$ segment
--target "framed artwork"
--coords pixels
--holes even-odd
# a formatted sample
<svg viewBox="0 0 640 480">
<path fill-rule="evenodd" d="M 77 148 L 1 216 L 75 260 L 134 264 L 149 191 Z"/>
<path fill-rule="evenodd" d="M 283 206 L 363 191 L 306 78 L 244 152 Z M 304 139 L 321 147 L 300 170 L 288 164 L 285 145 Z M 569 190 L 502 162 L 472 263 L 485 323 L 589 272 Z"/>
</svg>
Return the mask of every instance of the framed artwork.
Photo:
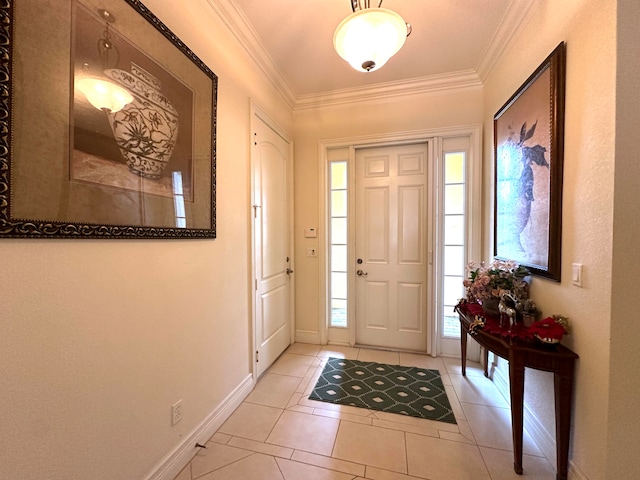
<svg viewBox="0 0 640 480">
<path fill-rule="evenodd" d="M 534 274 L 558 281 L 561 277 L 562 184 L 563 172 L 565 72 L 565 45 L 563 41 L 544 61 L 494 116 L 494 156 L 495 162 L 494 207 L 494 257 L 506 260 L 513 260 L 526 267 Z"/>
<path fill-rule="evenodd" d="M 3 74 L 0 80 L 0 112 L 3 134 L 0 138 L 0 237 L 27 238 L 216 238 L 216 130 L 217 76 L 139 0 L 8 0 L 0 5 L 0 13 L 6 20 L 0 24 Z"/>
</svg>

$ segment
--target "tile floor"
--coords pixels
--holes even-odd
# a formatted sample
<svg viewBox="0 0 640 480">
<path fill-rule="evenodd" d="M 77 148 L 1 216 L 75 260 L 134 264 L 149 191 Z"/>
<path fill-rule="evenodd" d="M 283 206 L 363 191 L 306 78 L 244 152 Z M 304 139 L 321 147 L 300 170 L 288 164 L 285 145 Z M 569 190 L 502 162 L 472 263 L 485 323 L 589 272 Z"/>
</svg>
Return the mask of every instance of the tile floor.
<svg viewBox="0 0 640 480">
<path fill-rule="evenodd" d="M 207 443 L 207 448 L 200 451 L 175 480 L 359 480 L 363 479 L 382 480 L 498 480 L 515 479 L 550 480 L 555 478 L 555 471 L 525 431 L 524 440 L 524 476 L 515 475 L 513 467 L 509 405 L 491 381 L 484 377 L 479 364 L 467 364 L 467 377 L 461 375 L 459 360 L 414 354 L 345 347 L 302 344 L 292 344 L 261 378 L 253 391 Z M 440 370 L 458 425 L 308 400 L 309 395 L 329 356 L 434 369 Z"/>
</svg>

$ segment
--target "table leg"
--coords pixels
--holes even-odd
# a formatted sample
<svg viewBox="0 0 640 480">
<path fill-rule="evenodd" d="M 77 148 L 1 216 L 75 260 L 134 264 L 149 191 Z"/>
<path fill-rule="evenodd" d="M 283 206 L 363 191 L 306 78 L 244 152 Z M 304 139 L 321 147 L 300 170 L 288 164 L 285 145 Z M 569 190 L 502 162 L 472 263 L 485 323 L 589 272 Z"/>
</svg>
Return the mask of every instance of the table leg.
<svg viewBox="0 0 640 480">
<path fill-rule="evenodd" d="M 461 365 L 462 375 L 465 376 L 466 374 L 466 368 L 467 346 L 467 331 L 464 326 L 462 321 L 460 322 L 461 328 Z"/>
<path fill-rule="evenodd" d="M 557 462 L 557 480 L 567 480 L 568 468 L 568 457 L 570 433 L 570 426 L 573 384 L 573 362 L 568 370 L 561 373 L 554 372 L 554 387 L 556 422 Z"/>
<path fill-rule="evenodd" d="M 510 394 L 511 408 L 512 430 L 514 457 L 514 472 L 520 475 L 523 473 L 522 460 L 523 434 L 523 407 L 524 385 L 524 364 L 521 358 L 516 355 L 509 355 L 509 362 Z"/>
<path fill-rule="evenodd" d="M 484 355 L 484 376 L 488 378 L 489 377 L 488 370 L 488 356 L 489 352 L 487 348 L 483 347 Z"/>
</svg>

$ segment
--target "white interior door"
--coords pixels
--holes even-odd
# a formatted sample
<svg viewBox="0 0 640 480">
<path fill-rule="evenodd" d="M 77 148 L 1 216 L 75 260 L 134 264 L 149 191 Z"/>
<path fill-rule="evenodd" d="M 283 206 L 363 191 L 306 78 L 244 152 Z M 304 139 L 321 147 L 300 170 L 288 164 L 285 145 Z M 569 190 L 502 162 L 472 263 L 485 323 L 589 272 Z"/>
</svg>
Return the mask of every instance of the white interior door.
<svg viewBox="0 0 640 480">
<path fill-rule="evenodd" d="M 254 326 L 256 350 L 256 376 L 260 376 L 291 343 L 292 321 L 292 268 L 290 237 L 290 164 L 291 160 L 290 143 L 273 129 L 259 112 L 254 111 L 252 118 L 252 146 L 254 242 L 254 269 L 255 279 Z"/>
<path fill-rule="evenodd" d="M 356 344 L 427 352 L 428 279 L 428 192 L 427 186 L 428 152 L 427 144 L 369 148 L 356 151 L 356 266 L 356 304 L 355 302 Z"/>
</svg>

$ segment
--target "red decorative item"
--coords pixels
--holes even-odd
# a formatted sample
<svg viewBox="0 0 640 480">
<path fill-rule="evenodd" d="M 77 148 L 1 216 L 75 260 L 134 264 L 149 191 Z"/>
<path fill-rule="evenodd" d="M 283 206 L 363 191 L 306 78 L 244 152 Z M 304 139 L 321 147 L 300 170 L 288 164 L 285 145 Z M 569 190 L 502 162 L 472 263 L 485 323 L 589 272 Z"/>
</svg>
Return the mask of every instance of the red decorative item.
<svg viewBox="0 0 640 480">
<path fill-rule="evenodd" d="M 529 327 L 529 331 L 542 341 L 546 343 L 558 343 L 567 332 L 566 327 L 562 324 L 567 322 L 563 317 L 556 316 L 552 317 L 548 317 L 542 320 L 535 322 Z"/>
<path fill-rule="evenodd" d="M 482 317 L 484 320 L 483 330 L 490 333 L 499 335 L 503 337 L 514 338 L 518 338 L 530 340 L 533 339 L 534 335 L 532 331 L 521 323 L 512 326 L 510 329 L 508 325 L 503 326 L 500 322 L 500 317 L 488 315 L 486 313 L 480 304 L 471 302 L 461 301 L 456 308 L 469 313 L 477 317 Z"/>
</svg>

